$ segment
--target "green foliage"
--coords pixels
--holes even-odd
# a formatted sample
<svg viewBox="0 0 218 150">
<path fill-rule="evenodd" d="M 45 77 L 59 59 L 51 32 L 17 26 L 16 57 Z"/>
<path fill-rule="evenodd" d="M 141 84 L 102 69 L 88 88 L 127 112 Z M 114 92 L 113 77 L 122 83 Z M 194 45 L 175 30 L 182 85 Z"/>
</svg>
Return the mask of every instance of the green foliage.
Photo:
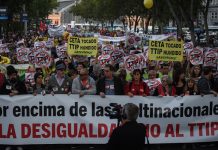
<svg viewBox="0 0 218 150">
<path fill-rule="evenodd" d="M 4 6 L 8 7 L 8 12 L 11 17 L 14 15 L 12 14 L 19 14 L 23 12 L 23 6 L 25 3 L 26 11 L 28 13 L 28 17 L 31 19 L 41 18 L 45 18 L 52 10 L 58 6 L 57 0 L 3 0 L 5 1 L 0 1 L 0 6 Z"/>
</svg>

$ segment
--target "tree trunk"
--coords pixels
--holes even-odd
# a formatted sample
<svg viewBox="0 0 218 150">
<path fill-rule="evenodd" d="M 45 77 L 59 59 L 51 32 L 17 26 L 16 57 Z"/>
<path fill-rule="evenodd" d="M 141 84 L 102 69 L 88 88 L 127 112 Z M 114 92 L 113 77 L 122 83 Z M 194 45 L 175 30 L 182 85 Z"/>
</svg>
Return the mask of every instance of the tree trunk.
<svg viewBox="0 0 218 150">
<path fill-rule="evenodd" d="M 205 11 L 203 13 L 204 19 L 204 23 L 206 35 L 207 46 L 209 42 L 209 37 L 208 24 L 207 17 L 208 19 L 208 7 L 209 9 L 210 0 L 207 0 L 206 2 Z"/>
<path fill-rule="evenodd" d="M 128 15 L 129 27 L 130 32 L 131 30 L 131 25 L 132 25 L 131 21 L 131 17 L 129 16 Z"/>
<path fill-rule="evenodd" d="M 182 34 L 182 28 L 181 23 L 177 15 L 176 14 L 174 9 L 170 0 L 166 0 L 166 2 L 169 8 L 171 13 L 172 13 L 174 19 L 175 19 L 177 26 L 177 37 L 180 36 L 181 38 Z"/>
<path fill-rule="evenodd" d="M 145 33 L 145 21 L 143 16 L 142 18 L 142 22 L 141 26 L 142 24 L 143 33 Z"/>
<path fill-rule="evenodd" d="M 153 16 L 152 23 L 152 34 L 154 34 L 155 28 L 155 20 Z"/>
<path fill-rule="evenodd" d="M 135 33 L 137 31 L 137 27 L 140 20 L 140 16 L 136 16 L 135 22 L 134 31 Z"/>
<path fill-rule="evenodd" d="M 151 14 L 149 14 L 147 20 L 146 18 L 145 28 L 146 26 L 145 33 L 148 33 L 148 28 L 151 18 Z"/>
<path fill-rule="evenodd" d="M 190 17 L 194 15 L 192 14 L 190 14 L 186 12 L 186 8 L 183 8 L 180 4 L 179 8 L 180 12 L 181 12 L 182 16 L 187 24 L 188 24 L 191 35 L 191 40 L 193 43 L 195 47 L 196 45 L 195 35 L 194 28 L 194 24 L 192 18 Z M 192 10 L 191 13 L 193 12 Z"/>
</svg>

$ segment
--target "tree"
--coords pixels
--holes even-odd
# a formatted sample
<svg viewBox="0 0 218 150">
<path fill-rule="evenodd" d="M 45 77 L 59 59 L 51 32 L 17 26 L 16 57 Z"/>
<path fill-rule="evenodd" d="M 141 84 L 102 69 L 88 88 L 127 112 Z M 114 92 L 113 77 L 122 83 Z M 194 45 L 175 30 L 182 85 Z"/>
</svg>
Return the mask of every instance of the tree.
<svg viewBox="0 0 218 150">
<path fill-rule="evenodd" d="M 208 11 L 210 3 L 210 0 L 201 0 L 201 3 L 200 12 L 202 12 L 204 20 L 204 25 L 206 36 L 207 45 L 209 42 L 209 37 L 208 24 L 208 20 L 207 22 L 208 16 Z"/>
<path fill-rule="evenodd" d="M 39 18 L 43 19 L 46 18 L 51 11 L 58 6 L 57 0 L 6 0 L 4 1 L 0 1 L 0 5 L 3 6 L 7 7 L 8 9 L 9 20 L 6 23 L 5 27 L 7 31 L 14 31 L 21 30 L 23 27 L 22 26 L 22 22 L 18 21 L 19 22 L 14 22 L 13 19 L 14 15 L 21 15 L 19 14 L 23 13 L 23 7 L 25 4 L 26 8 L 26 12 L 28 15 L 28 19 L 31 20 L 36 20 Z M 22 27 L 22 28 L 18 28 L 21 27 Z"/>
</svg>

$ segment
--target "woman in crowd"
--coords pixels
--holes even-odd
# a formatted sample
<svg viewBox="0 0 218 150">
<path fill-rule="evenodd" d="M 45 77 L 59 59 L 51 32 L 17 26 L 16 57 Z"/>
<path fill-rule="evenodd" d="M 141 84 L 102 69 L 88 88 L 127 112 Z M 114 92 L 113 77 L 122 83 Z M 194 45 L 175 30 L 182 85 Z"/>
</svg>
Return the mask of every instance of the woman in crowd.
<svg viewBox="0 0 218 150">
<path fill-rule="evenodd" d="M 140 69 L 137 69 L 133 71 L 133 78 L 131 82 L 127 85 L 125 90 L 127 95 L 131 97 L 133 97 L 135 95 L 145 96 L 149 95 L 149 90 L 145 82 L 142 81 L 142 73 Z"/>
<path fill-rule="evenodd" d="M 167 76 L 169 75 L 165 75 L 162 77 L 162 81 L 161 79 L 163 89 L 165 96 L 175 96 L 176 89 L 175 88 L 172 84 L 172 80 L 169 80 L 171 79 Z"/>
<path fill-rule="evenodd" d="M 189 79 L 187 82 L 185 89 L 185 95 L 198 95 L 198 93 L 197 86 L 194 79 Z"/>
<path fill-rule="evenodd" d="M 152 96 L 159 96 L 161 97 L 165 95 L 163 90 L 162 85 L 157 79 L 157 74 L 156 70 L 152 70 L 154 69 L 148 71 L 148 80 L 147 84 L 149 88 L 149 95 Z"/>
<path fill-rule="evenodd" d="M 196 85 L 201 76 L 202 70 L 200 65 L 196 65 L 192 67 L 191 76 L 191 78 L 195 81 Z"/>
<path fill-rule="evenodd" d="M 173 80 L 173 85 L 175 88 L 176 89 L 175 96 L 184 96 L 185 90 L 186 81 L 185 80 L 185 74 L 183 69 L 181 68 L 182 69 L 178 69 L 174 71 Z"/>
<path fill-rule="evenodd" d="M 35 81 L 35 85 L 33 87 L 33 94 L 35 97 L 38 93 L 39 94 L 45 95 L 46 91 L 45 93 L 45 85 L 43 83 L 43 77 L 42 73 L 35 73 L 34 78 Z"/>
</svg>

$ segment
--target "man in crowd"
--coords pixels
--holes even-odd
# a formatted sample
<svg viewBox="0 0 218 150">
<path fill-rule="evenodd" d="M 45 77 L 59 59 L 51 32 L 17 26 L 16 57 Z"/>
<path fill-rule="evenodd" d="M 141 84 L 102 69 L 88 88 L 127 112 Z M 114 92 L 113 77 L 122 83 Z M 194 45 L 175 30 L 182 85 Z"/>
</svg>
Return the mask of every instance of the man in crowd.
<svg viewBox="0 0 218 150">
<path fill-rule="evenodd" d="M 214 94 L 212 95 L 217 96 L 218 94 L 216 91 L 212 90 L 212 85 L 211 80 L 213 75 L 212 68 L 208 67 L 204 67 L 203 70 L 203 75 L 199 80 L 197 85 L 198 87 L 199 92 L 201 95 Z"/>
<path fill-rule="evenodd" d="M 96 87 L 94 79 L 90 77 L 87 69 L 84 68 L 80 70 L 79 77 L 77 77 L 73 80 L 72 87 L 72 94 L 79 94 L 80 98 L 81 97 L 85 95 L 92 95 L 96 94 Z"/>
<path fill-rule="evenodd" d="M 64 72 L 66 68 L 66 67 L 65 63 L 62 61 L 60 60 L 56 62 L 56 74 L 52 75 L 48 82 L 48 89 L 52 95 L 57 94 L 69 94 L 71 88 L 71 84 L 70 79 L 67 75 L 66 76 Z"/>
<path fill-rule="evenodd" d="M 76 68 L 79 74 L 80 70 L 85 68 L 85 65 L 83 63 L 79 62 L 77 65 L 77 66 Z"/>
<path fill-rule="evenodd" d="M 106 64 L 104 68 L 104 77 L 100 79 L 99 79 L 96 85 L 97 89 L 97 94 L 101 96 L 103 99 L 105 96 L 106 95 L 123 95 L 124 93 L 123 87 L 121 79 L 120 79 L 113 75 L 114 69 L 112 65 L 108 64 Z"/>
<path fill-rule="evenodd" d="M 167 75 L 169 79 L 173 80 L 171 79 L 173 79 L 173 74 L 171 70 L 170 72 L 170 68 L 169 63 L 165 62 L 164 63 L 159 66 L 161 66 L 160 71 L 158 74 L 158 77 L 161 78 L 165 75 Z"/>
<path fill-rule="evenodd" d="M 7 71 L 8 79 L 3 83 L 2 90 L 0 90 L 0 94 L 4 94 L 12 96 L 22 94 L 27 94 L 26 88 L 24 82 L 20 81 L 18 76 L 17 73 L 18 73 L 16 69 L 11 65 L 7 67 Z"/>
<path fill-rule="evenodd" d="M 144 125 L 136 122 L 139 114 L 139 109 L 136 105 L 131 103 L 128 103 L 124 105 L 122 112 L 122 125 L 113 130 L 112 134 L 108 142 L 107 147 L 108 150 L 121 149 L 125 150 L 129 149 L 134 150 L 143 150 L 145 145 L 146 129 Z"/>
</svg>

